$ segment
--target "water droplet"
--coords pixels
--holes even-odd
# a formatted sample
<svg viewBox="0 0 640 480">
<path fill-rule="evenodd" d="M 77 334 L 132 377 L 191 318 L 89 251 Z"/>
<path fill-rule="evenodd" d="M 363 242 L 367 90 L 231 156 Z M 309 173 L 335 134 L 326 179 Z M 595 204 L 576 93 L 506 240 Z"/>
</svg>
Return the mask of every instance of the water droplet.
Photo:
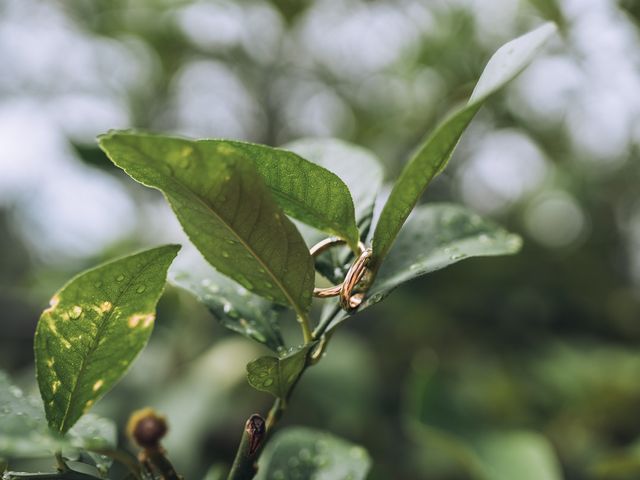
<svg viewBox="0 0 640 480">
<path fill-rule="evenodd" d="M 230 303 L 225 302 L 223 305 L 223 309 L 224 313 L 229 314 L 229 312 L 231 312 L 233 307 L 232 306 Z"/>
<path fill-rule="evenodd" d="M 140 294 L 144 292 L 146 290 L 146 286 L 145 285 L 141 285 L 136 288 L 136 292 Z"/>
<path fill-rule="evenodd" d="M 227 239 L 226 242 L 227 244 L 232 245 L 237 245 L 237 242 L 235 240 L 231 239 Z"/>
<path fill-rule="evenodd" d="M 294 468 L 296 468 L 299 464 L 300 463 L 297 457 L 291 457 L 290 459 L 289 457 L 288 463 L 289 467 Z"/>
<path fill-rule="evenodd" d="M 458 254 L 453 254 L 450 256 L 450 260 L 458 260 L 466 257 L 466 255 L 461 253 L 456 253 Z"/>
<path fill-rule="evenodd" d="M 262 383 L 263 387 L 268 387 L 272 385 L 273 383 L 273 379 L 269 378 L 268 378 Z"/>
<path fill-rule="evenodd" d="M 267 281 L 263 283 L 266 288 L 273 288 L 273 284 L 271 282 Z"/>
<path fill-rule="evenodd" d="M 125 275 L 123 274 L 121 274 L 117 276 L 116 279 L 117 282 L 121 282 L 125 279 Z"/>
<path fill-rule="evenodd" d="M 103 283 L 101 280 L 99 280 L 95 282 L 94 285 L 95 288 L 99 288 L 102 287 Z"/>
<path fill-rule="evenodd" d="M 299 455 L 300 460 L 304 461 L 308 461 L 310 460 L 312 456 L 310 450 L 306 448 L 304 448 L 300 450 Z"/>
<path fill-rule="evenodd" d="M 189 158 L 185 157 L 186 158 L 182 158 L 179 162 L 179 166 L 184 169 L 188 169 L 190 167 L 191 163 Z"/>
<path fill-rule="evenodd" d="M 71 319 L 78 319 L 82 313 L 82 307 L 78 306 L 75 306 L 70 309 L 68 314 Z"/>
<path fill-rule="evenodd" d="M 263 378 L 267 376 L 268 376 L 268 372 L 266 371 L 260 371 L 258 375 L 259 377 L 263 377 Z"/>
<path fill-rule="evenodd" d="M 225 258 L 229 258 L 230 256 L 230 254 L 228 252 L 224 251 L 223 250 L 222 255 Z"/>
<path fill-rule="evenodd" d="M 267 340 L 265 336 L 260 332 L 255 330 L 251 330 L 251 331 L 249 334 L 251 337 L 260 342 L 266 342 Z"/>
</svg>

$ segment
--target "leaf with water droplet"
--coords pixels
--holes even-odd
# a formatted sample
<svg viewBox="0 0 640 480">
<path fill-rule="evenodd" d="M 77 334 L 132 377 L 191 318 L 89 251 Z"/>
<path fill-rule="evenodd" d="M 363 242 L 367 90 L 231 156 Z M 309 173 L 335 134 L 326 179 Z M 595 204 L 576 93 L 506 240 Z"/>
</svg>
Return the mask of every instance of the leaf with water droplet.
<svg viewBox="0 0 640 480">
<path fill-rule="evenodd" d="M 180 248 L 176 245 L 165 245 L 107 263 L 80 274 L 66 284 L 52 299 L 50 307 L 43 312 L 38 323 L 34 341 L 37 378 L 48 422 L 53 431 L 64 433 L 105 393 L 118 381 L 146 343 L 152 330 L 156 304 L 165 286 L 167 270 Z M 103 286 L 95 287 L 98 279 L 103 279 Z M 137 291 L 143 283 L 146 289 L 142 293 Z"/>
<path fill-rule="evenodd" d="M 370 267 L 377 272 L 410 213 L 433 178 L 445 168 L 460 138 L 484 101 L 518 75 L 532 60 L 539 50 L 556 31 L 555 25 L 548 23 L 502 46 L 491 58 L 477 83 L 467 105 L 446 119 L 431 133 L 409 161 L 394 186 L 377 223 L 372 241 L 373 251 Z"/>
<path fill-rule="evenodd" d="M 309 352 L 316 343 L 311 343 L 304 346 L 297 347 L 288 351 L 285 355 L 277 357 L 267 356 L 261 357 L 251 362 L 247 366 L 247 376 L 249 384 L 258 390 L 270 393 L 276 397 L 286 401 L 290 390 L 306 366 L 307 358 Z"/>
<path fill-rule="evenodd" d="M 299 315 L 305 315 L 310 307 L 314 281 L 314 268 L 307 246 L 297 230 L 281 209 L 291 212 L 283 203 L 284 195 L 276 193 L 275 177 L 262 175 L 262 166 L 276 162 L 276 158 L 295 156 L 300 163 L 304 160 L 288 152 L 238 142 L 215 140 L 191 140 L 167 136 L 113 131 L 99 138 L 99 144 L 113 162 L 138 182 L 161 191 L 165 196 L 189 238 L 213 267 L 259 295 L 274 298 L 276 303 L 294 308 Z M 161 165 L 176 165 L 183 161 L 186 150 L 190 161 L 190 168 L 173 168 L 173 175 L 163 175 Z M 300 180 L 291 173 L 279 181 L 295 184 Z"/>
<path fill-rule="evenodd" d="M 258 462 L 258 473 L 254 480 L 262 480 L 275 479 L 282 473 L 282 478 L 294 478 L 307 479 L 312 478 L 338 480 L 344 480 L 348 479 L 361 480 L 365 479 L 371 465 L 371 460 L 365 449 L 326 432 L 298 427 L 284 429 L 276 433 L 266 446 Z"/>
<path fill-rule="evenodd" d="M 188 268 L 180 269 L 171 279 L 172 283 L 193 293 L 211 312 L 223 326 L 265 345 L 275 352 L 284 347 L 284 343 L 278 322 L 278 318 L 283 308 L 243 289 L 239 289 L 236 283 L 207 266 L 203 261 L 199 265 L 195 263 Z"/>
<path fill-rule="evenodd" d="M 521 242 L 520 237 L 507 231 L 493 222 L 485 219 L 462 206 L 451 204 L 430 204 L 417 207 L 407 221 L 392 249 L 381 268 L 358 311 L 365 309 L 382 300 L 396 287 L 415 278 L 449 266 L 461 260 L 474 257 L 508 255 L 516 253 L 520 250 Z M 338 315 L 328 328 L 332 328 L 349 316 L 346 312 Z"/>
<path fill-rule="evenodd" d="M 66 438 L 56 434 L 49 429 L 44 414 L 42 402 L 38 397 L 24 394 L 18 387 L 11 385 L 9 378 L 4 372 L 0 371 L 0 456 L 7 458 L 32 458 L 49 457 L 56 451 L 63 450 L 69 453 L 77 451 L 76 449 L 115 447 L 116 443 L 116 432 L 115 425 L 109 420 L 91 414 L 86 416 L 71 429 Z M 108 466 L 111 461 L 94 457 L 95 462 L 101 462 L 101 465 Z"/>
</svg>

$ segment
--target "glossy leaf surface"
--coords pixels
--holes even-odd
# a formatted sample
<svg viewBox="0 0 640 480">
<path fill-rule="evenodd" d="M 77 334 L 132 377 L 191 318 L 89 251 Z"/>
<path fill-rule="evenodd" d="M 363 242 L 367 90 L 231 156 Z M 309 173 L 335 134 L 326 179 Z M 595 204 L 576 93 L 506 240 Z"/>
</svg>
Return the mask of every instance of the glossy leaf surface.
<svg viewBox="0 0 640 480">
<path fill-rule="evenodd" d="M 307 355 L 314 344 L 310 344 L 303 347 L 294 348 L 282 356 L 277 357 L 267 356 L 261 357 L 251 362 L 247 366 L 247 376 L 249 384 L 256 389 L 262 391 L 270 393 L 276 397 L 285 400 L 291 388 L 295 383 L 305 367 L 307 360 Z"/>
<path fill-rule="evenodd" d="M 267 445 L 259 460 L 256 480 L 285 479 L 292 478 L 326 480 L 365 480 L 371 465 L 371 460 L 365 449 L 328 433 L 299 427 L 292 427 L 277 433 Z"/>
<path fill-rule="evenodd" d="M 376 226 L 373 238 L 373 246 L 372 269 L 377 270 L 388 253 L 402 226 L 431 180 L 445 168 L 462 134 L 486 99 L 518 75 L 531 61 L 537 52 L 556 31 L 555 25 L 548 23 L 502 46 L 490 59 L 475 88 L 467 105 L 449 117 L 434 130 L 427 138 L 407 164 L 393 188 Z"/>
<path fill-rule="evenodd" d="M 250 292 L 229 279 L 210 269 L 205 272 L 179 272 L 172 281 L 196 295 L 201 302 L 206 305 L 211 312 L 222 325 L 229 329 L 265 345 L 276 353 L 284 349 L 284 343 L 278 322 L 278 315 L 277 306 Z"/>
<path fill-rule="evenodd" d="M 485 219 L 462 206 L 451 204 L 430 204 L 417 207 L 408 220 L 368 292 L 358 312 L 379 302 L 398 286 L 415 278 L 446 267 L 465 259 L 474 257 L 506 255 L 517 253 L 521 247 L 522 242 L 519 236 L 510 233 L 493 222 Z M 347 317 L 346 313 L 340 313 L 332 324 L 334 326 Z"/>
<path fill-rule="evenodd" d="M 313 264 L 306 245 L 295 227 L 278 206 L 251 158 L 233 142 L 206 140 L 198 141 L 155 135 L 112 132 L 100 138 L 100 145 L 112 161 L 138 182 L 161 191 L 167 199 L 188 236 L 209 263 L 222 273 L 232 278 L 245 288 L 280 304 L 293 307 L 301 316 L 310 307 L 314 279 Z"/>
<path fill-rule="evenodd" d="M 38 323 L 35 338 L 36 372 L 47 419 L 52 430 L 63 433 L 67 432 L 84 413 L 122 377 L 149 338 L 155 319 L 155 307 L 165 286 L 167 270 L 180 248 L 176 245 L 166 245 L 110 262 L 78 275 L 53 296 L 50 307 L 43 312 Z"/>
</svg>

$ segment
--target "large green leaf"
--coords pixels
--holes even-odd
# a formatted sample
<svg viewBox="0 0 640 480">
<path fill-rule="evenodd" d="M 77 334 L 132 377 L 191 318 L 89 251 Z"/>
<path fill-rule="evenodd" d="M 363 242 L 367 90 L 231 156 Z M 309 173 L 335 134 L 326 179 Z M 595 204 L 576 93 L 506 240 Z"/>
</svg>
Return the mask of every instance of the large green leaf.
<svg viewBox="0 0 640 480">
<path fill-rule="evenodd" d="M 247 376 L 249 384 L 257 390 L 267 392 L 283 400 L 287 399 L 290 389 L 295 383 L 306 366 L 308 353 L 314 344 L 308 344 L 302 347 L 293 348 L 279 357 L 266 356 L 258 358 L 247 365 Z"/>
<path fill-rule="evenodd" d="M 548 23 L 535 30 L 507 43 L 498 50 L 489 61 L 476 86 L 467 105 L 440 124 L 418 149 L 406 166 L 394 186 L 376 226 L 373 238 L 373 254 L 370 267 L 376 271 L 389 251 L 402 226 L 424 191 L 434 177 L 444 169 L 462 134 L 486 99 L 519 74 L 530 62 L 537 52 L 557 29 L 554 24 Z"/>
<path fill-rule="evenodd" d="M 113 261 L 78 275 L 53 296 L 50 307 L 42 313 L 35 333 L 36 372 L 48 422 L 52 430 L 64 433 L 103 395 L 120 379 L 149 338 L 155 318 L 155 308 L 166 283 L 166 273 L 180 247 L 176 245 L 166 245 Z"/>
<path fill-rule="evenodd" d="M 314 479 L 319 480 L 365 480 L 371 465 L 371 460 L 365 449 L 354 444 L 325 432 L 298 427 L 292 427 L 277 433 L 267 445 L 259 460 L 256 480 Z"/>
<path fill-rule="evenodd" d="M 78 449 L 113 448 L 116 443 L 116 432 L 115 425 L 109 420 L 90 414 L 82 418 L 70 431 L 66 439 L 49 430 L 44 414 L 43 406 L 41 400 L 34 396 L 25 394 L 22 390 L 11 383 L 5 373 L 0 371 L 0 456 L 11 458 L 29 457 L 33 458 L 50 456 L 58 450 L 73 451 Z M 98 466 L 108 467 L 111 461 L 101 456 L 95 456 L 94 460 Z"/>
<path fill-rule="evenodd" d="M 278 323 L 278 307 L 251 293 L 234 282 L 211 269 L 204 272 L 196 270 L 178 272 L 173 279 L 174 283 L 196 295 L 201 302 L 205 304 L 222 325 L 249 338 L 265 345 L 276 352 L 282 351 L 285 346 Z"/>
<path fill-rule="evenodd" d="M 508 232 L 491 221 L 487 220 L 459 205 L 449 204 L 430 204 L 417 207 L 407 221 L 392 249 L 381 268 L 358 311 L 367 308 L 380 301 L 399 285 L 415 278 L 446 267 L 464 259 L 483 256 L 492 256 L 513 254 L 519 251 L 522 242 L 519 236 Z M 341 311 L 331 323 L 331 328 L 348 316 Z"/>
<path fill-rule="evenodd" d="M 220 144 L 227 144 L 243 150 L 249 158 L 253 160 L 257 169 L 270 189 L 278 203 L 287 214 L 319 230 L 344 238 L 352 247 L 356 248 L 359 236 L 354 211 L 354 204 L 348 186 L 326 165 L 313 163 L 290 151 L 242 142 L 208 141 Z"/>
<path fill-rule="evenodd" d="M 280 304 L 292 306 L 299 315 L 304 315 L 310 306 L 314 280 L 313 264 L 306 245 L 295 227 L 278 206 L 251 158 L 234 143 L 208 140 L 196 141 L 163 136 L 120 132 L 112 132 L 99 138 L 100 145 L 115 164 L 124 170 L 135 180 L 163 192 L 187 234 L 209 263 L 222 273 L 234 279 L 245 288 Z"/>
</svg>

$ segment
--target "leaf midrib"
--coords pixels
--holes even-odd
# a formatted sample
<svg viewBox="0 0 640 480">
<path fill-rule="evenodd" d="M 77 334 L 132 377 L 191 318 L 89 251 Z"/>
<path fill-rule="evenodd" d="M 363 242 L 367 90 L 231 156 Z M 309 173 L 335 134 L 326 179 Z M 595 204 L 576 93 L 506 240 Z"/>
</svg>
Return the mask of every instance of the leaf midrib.
<svg viewBox="0 0 640 480">
<path fill-rule="evenodd" d="M 87 350 L 87 354 L 83 357 L 79 371 L 69 396 L 69 400 L 61 421 L 60 432 L 64 432 L 64 427 L 70 411 L 73 397 L 76 393 L 81 378 L 84 373 L 87 366 L 89 357 L 94 353 L 99 345 L 99 339 L 107 323 L 115 314 L 117 306 L 124 295 L 130 289 L 133 284 L 146 270 L 156 260 L 155 258 L 146 263 L 143 268 L 140 269 L 138 273 L 129 280 L 126 285 L 114 300 L 112 309 L 101 320 L 92 343 Z"/>
<path fill-rule="evenodd" d="M 278 287 L 284 294 L 286 298 L 300 317 L 304 317 L 306 313 L 291 296 L 288 291 L 268 266 L 262 259 L 232 227 L 198 194 L 185 184 L 172 176 L 170 180 L 182 187 L 187 191 L 202 205 L 216 217 L 219 221 L 241 244 L 258 262 L 269 275 Z M 149 159 L 151 157 L 135 145 L 128 145 L 139 153 L 145 158 Z M 154 185 L 149 185 L 159 190 L 167 197 L 170 196 L 158 187 Z"/>
</svg>

